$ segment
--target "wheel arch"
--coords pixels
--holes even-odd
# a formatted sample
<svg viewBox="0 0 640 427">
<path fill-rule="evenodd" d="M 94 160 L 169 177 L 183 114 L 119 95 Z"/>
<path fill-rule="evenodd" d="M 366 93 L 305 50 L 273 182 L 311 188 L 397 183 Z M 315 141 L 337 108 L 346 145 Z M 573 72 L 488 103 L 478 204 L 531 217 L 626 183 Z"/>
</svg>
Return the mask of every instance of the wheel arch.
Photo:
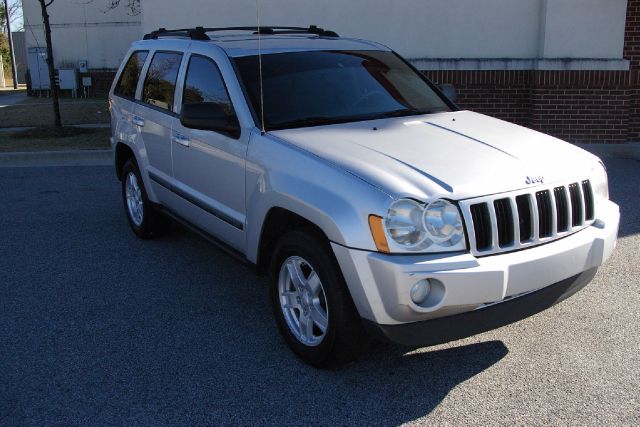
<svg viewBox="0 0 640 427">
<path fill-rule="evenodd" d="M 134 151 L 126 144 L 122 142 L 118 142 L 115 147 L 114 159 L 115 165 L 115 169 L 118 180 L 121 180 L 122 171 L 125 164 L 131 157 L 137 162 Z"/>
<path fill-rule="evenodd" d="M 288 232 L 296 230 L 304 230 L 318 238 L 328 245 L 330 240 L 326 233 L 317 225 L 303 216 L 288 209 L 278 206 L 273 206 L 267 213 L 263 222 L 257 247 L 256 258 L 256 265 L 258 273 L 263 273 L 267 271 L 272 254 L 279 238 Z"/>
</svg>

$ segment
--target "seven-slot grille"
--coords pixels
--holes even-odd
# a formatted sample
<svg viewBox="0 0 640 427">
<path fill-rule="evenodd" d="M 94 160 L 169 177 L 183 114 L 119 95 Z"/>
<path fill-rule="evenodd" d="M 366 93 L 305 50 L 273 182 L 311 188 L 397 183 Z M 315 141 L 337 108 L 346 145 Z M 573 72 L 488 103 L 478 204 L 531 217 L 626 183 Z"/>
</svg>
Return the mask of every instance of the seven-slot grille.
<svg viewBox="0 0 640 427">
<path fill-rule="evenodd" d="M 464 201 L 461 205 L 467 219 L 472 250 L 479 255 L 486 255 L 514 250 L 539 244 L 573 233 L 589 225 L 594 221 L 595 209 L 591 182 L 585 181 L 572 183 L 525 193 L 517 192 L 510 194 L 503 194 Z"/>
</svg>

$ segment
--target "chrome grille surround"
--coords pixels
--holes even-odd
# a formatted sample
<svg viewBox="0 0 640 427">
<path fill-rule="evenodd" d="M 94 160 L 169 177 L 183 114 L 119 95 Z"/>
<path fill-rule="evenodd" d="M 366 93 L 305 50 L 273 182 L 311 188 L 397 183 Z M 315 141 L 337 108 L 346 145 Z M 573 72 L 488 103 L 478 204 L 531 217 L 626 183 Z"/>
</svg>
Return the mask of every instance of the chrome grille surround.
<svg viewBox="0 0 640 427">
<path fill-rule="evenodd" d="M 459 201 L 459 205 L 464 218 L 470 249 L 474 256 L 485 256 L 514 251 L 544 244 L 573 234 L 591 225 L 595 220 L 595 207 L 591 183 L 587 180 L 572 181 L 535 187 Z"/>
</svg>

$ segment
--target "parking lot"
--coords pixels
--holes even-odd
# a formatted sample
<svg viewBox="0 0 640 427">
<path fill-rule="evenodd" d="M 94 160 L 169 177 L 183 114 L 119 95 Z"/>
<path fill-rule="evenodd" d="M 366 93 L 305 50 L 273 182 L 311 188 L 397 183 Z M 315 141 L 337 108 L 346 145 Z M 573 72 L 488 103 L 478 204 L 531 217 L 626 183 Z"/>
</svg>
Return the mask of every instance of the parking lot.
<svg viewBox="0 0 640 427">
<path fill-rule="evenodd" d="M 304 365 L 291 354 L 278 334 L 270 311 L 264 279 L 192 233 L 178 229 L 162 239 L 141 242 L 129 231 L 120 202 L 119 185 L 111 167 L 0 168 L 0 414 L 0 425 L 33 424 L 229 424 L 360 425 L 435 424 L 640 425 L 640 161 L 606 156 L 612 198 L 621 205 L 622 221 L 617 251 L 587 288 L 554 308 L 513 325 L 461 341 L 431 348 L 411 349 L 387 345 L 339 371 L 320 371 Z"/>
</svg>

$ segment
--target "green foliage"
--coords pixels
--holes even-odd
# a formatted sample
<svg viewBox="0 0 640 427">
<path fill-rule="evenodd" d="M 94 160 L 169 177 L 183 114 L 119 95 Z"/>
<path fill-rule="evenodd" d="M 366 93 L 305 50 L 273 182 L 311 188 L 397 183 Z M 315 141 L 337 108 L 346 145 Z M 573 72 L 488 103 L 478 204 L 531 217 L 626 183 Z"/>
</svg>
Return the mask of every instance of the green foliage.
<svg viewBox="0 0 640 427">
<path fill-rule="evenodd" d="M 5 9 L 3 1 L 1 4 L 0 2 L 0 30 L 1 32 L 5 32 L 6 30 L 5 26 L 6 22 L 6 16 Z"/>
</svg>

